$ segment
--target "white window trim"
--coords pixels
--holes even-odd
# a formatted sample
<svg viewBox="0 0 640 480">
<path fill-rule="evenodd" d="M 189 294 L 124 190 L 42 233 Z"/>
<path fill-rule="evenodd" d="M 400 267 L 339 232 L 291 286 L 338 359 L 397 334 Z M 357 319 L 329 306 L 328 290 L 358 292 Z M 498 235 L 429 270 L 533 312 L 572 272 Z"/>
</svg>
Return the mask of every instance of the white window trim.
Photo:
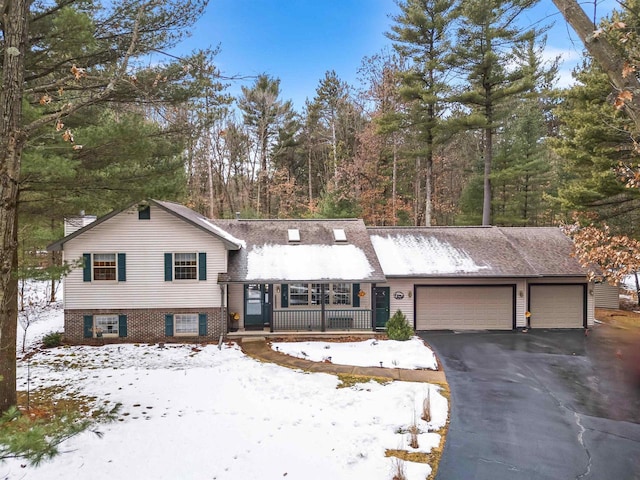
<svg viewBox="0 0 640 480">
<path fill-rule="evenodd" d="M 119 329 L 119 315 L 115 314 L 116 315 L 95 315 L 93 318 L 93 334 L 94 338 L 98 338 L 99 336 L 103 338 L 118 338 L 120 334 Z M 105 320 L 108 319 L 115 319 L 115 323 L 117 332 L 115 333 L 110 333 L 103 331 L 101 327 L 98 326 L 99 320 Z"/>
<path fill-rule="evenodd" d="M 191 251 L 192 252 L 172 252 L 172 277 L 173 281 L 184 282 L 199 282 L 199 252 L 195 252 Z M 180 255 L 185 254 L 195 255 L 195 278 L 177 278 L 176 271 L 176 267 L 184 267 L 182 266 L 176 266 L 176 255 Z"/>
<path fill-rule="evenodd" d="M 199 313 L 182 313 L 180 314 L 174 314 L 173 318 L 174 336 L 186 336 L 190 337 L 199 335 Z M 195 332 L 178 332 L 178 323 L 179 317 L 195 317 Z"/>
<path fill-rule="evenodd" d="M 118 269 L 118 252 L 95 252 L 91 254 L 91 278 L 92 282 L 98 282 L 106 284 L 111 283 L 118 283 L 118 278 L 119 274 Z M 112 280 L 95 279 L 95 268 L 104 268 L 102 267 L 96 267 L 95 262 L 95 255 L 113 255 L 115 259 L 115 278 Z"/>
<path fill-rule="evenodd" d="M 353 283 L 349 282 L 334 282 L 330 283 L 325 283 L 326 287 L 325 293 L 328 293 L 329 297 L 329 302 L 324 305 L 327 308 L 339 309 L 344 308 L 353 308 Z M 293 282 L 288 284 L 289 294 L 289 308 L 295 309 L 296 308 L 302 309 L 315 308 L 319 308 L 321 304 L 312 304 L 312 297 L 314 294 L 312 285 L 320 285 L 322 282 L 311 282 L 307 283 L 299 282 Z M 300 285 L 307 289 L 307 304 L 292 304 L 291 285 Z M 334 303 L 335 296 L 334 294 L 333 285 L 342 283 L 349 286 L 349 292 L 345 293 L 348 297 L 348 303 Z M 320 291 L 315 294 L 320 295 Z"/>
</svg>

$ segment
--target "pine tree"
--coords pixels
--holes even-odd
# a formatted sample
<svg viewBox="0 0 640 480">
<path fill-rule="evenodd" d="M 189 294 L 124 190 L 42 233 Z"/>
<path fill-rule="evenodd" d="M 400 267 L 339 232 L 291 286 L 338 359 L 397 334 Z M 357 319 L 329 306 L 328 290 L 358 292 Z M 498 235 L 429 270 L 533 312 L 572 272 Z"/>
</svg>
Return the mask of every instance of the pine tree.
<svg viewBox="0 0 640 480">
<path fill-rule="evenodd" d="M 135 58 L 143 58 L 151 52 L 161 52 L 172 47 L 187 33 L 187 29 L 203 11 L 207 1 L 127 2 L 110 2 L 104 7 L 91 1 L 75 3 L 30 2 L 26 0 L 1 2 L 0 42 L 2 81 L 0 92 L 0 171 L 0 236 L 0 296 L 0 413 L 16 403 L 15 380 L 16 308 L 18 224 L 17 214 L 19 199 L 18 183 L 21 177 L 22 156 L 29 141 L 48 127 L 51 134 L 63 139 L 71 150 L 75 132 L 62 126 L 66 118 L 85 108 L 109 101 L 113 103 L 135 103 L 144 99 L 146 104 L 158 107 L 169 104 L 166 100 L 168 92 L 183 93 L 188 97 L 188 90 L 175 86 L 189 75 L 189 69 L 177 61 L 140 70 Z"/>
<path fill-rule="evenodd" d="M 466 82 L 452 98 L 469 109 L 469 115 L 458 125 L 464 128 L 480 129 L 483 133 L 483 186 L 482 225 L 492 224 L 492 214 L 491 210 L 492 194 L 491 176 L 494 150 L 494 141 L 496 130 L 505 122 L 505 115 L 508 109 L 505 105 L 517 96 L 533 87 L 533 82 L 526 69 L 516 65 L 510 65 L 514 59 L 514 48 L 525 44 L 539 33 L 532 29 L 523 31 L 515 24 L 515 20 L 522 11 L 533 4 L 535 0 L 466 0 L 459 5 L 457 12 L 459 23 L 457 31 L 457 43 L 450 59 L 451 64 Z"/>
<path fill-rule="evenodd" d="M 634 146 L 628 133 L 633 124 L 628 118 L 610 107 L 607 100 L 611 90 L 607 75 L 594 62 L 586 61 L 574 74 L 577 81 L 575 85 L 564 92 L 563 101 L 556 111 L 560 124 L 560 136 L 553 142 L 557 153 L 563 160 L 561 174 L 562 184 L 557 194 L 565 209 L 583 212 L 591 216 L 595 213 L 600 221 L 607 221 L 615 233 L 638 235 L 640 197 L 638 189 L 624 187 L 615 170 L 620 162 L 632 162 L 635 157 Z"/>
<path fill-rule="evenodd" d="M 244 122 L 251 130 L 255 138 L 255 145 L 259 159 L 258 184 L 258 191 L 256 209 L 257 214 L 269 216 L 270 211 L 269 196 L 269 178 L 271 166 L 271 150 L 279 129 L 293 114 L 291 101 L 280 100 L 280 80 L 272 78 L 267 75 L 260 75 L 251 87 L 242 86 L 242 95 L 238 100 L 238 105 L 243 113 Z"/>
<path fill-rule="evenodd" d="M 394 47 L 401 56 L 410 60 L 410 67 L 402 76 L 403 87 L 401 91 L 403 98 L 410 102 L 407 121 L 412 127 L 420 144 L 419 151 L 414 153 L 419 158 L 424 157 L 425 164 L 424 223 L 431 226 L 433 209 L 433 160 L 438 140 L 443 104 L 448 88 L 445 78 L 447 70 L 445 59 L 451 52 L 450 34 L 453 9 L 455 4 L 454 0 L 406 0 L 398 3 L 401 13 L 393 18 L 394 24 L 387 35 L 394 43 Z M 394 112 L 390 118 L 387 114 L 387 122 L 394 126 Z"/>
</svg>

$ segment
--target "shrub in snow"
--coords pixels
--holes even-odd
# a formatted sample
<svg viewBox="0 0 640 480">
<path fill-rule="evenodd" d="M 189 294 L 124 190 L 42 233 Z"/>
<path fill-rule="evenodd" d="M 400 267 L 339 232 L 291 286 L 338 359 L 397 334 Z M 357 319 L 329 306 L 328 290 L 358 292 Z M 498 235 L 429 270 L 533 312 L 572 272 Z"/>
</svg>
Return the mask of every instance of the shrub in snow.
<svg viewBox="0 0 640 480">
<path fill-rule="evenodd" d="M 411 339 L 414 333 L 412 327 L 408 323 L 405 315 L 398 309 L 387 323 L 387 334 L 390 339 L 394 340 L 405 341 Z"/>
<path fill-rule="evenodd" d="M 52 348 L 60 346 L 62 342 L 62 333 L 58 332 L 50 332 L 43 337 L 42 341 L 45 348 Z"/>
</svg>

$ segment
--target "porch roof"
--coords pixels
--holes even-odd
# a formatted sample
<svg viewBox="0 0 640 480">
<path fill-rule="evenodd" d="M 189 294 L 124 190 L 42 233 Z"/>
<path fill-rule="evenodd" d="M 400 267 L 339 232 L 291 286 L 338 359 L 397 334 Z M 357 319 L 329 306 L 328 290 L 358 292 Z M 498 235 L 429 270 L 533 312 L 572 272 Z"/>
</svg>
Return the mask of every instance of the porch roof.
<svg viewBox="0 0 640 480">
<path fill-rule="evenodd" d="M 268 283 L 291 282 L 333 281 L 368 282 L 384 282 L 385 278 L 363 221 L 358 219 L 322 220 L 216 220 L 210 221 L 233 236 L 242 239 L 245 245 L 237 251 L 230 252 L 228 270 L 228 274 L 225 280 L 229 282 L 257 282 Z M 297 230 L 299 238 L 295 235 L 289 236 L 289 230 Z M 341 231 L 338 235 L 334 230 Z"/>
</svg>

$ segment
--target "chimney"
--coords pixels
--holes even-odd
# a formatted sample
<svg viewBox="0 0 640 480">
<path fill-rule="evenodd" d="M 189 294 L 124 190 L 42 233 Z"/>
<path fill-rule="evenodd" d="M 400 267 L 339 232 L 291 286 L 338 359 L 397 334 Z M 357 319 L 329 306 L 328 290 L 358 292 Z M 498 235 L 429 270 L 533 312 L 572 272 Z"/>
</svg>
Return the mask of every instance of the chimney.
<svg viewBox="0 0 640 480">
<path fill-rule="evenodd" d="M 72 217 L 68 217 L 64 218 L 64 235 L 65 237 L 69 235 L 91 223 L 98 218 L 94 215 L 86 215 L 84 210 L 81 210 L 79 216 Z"/>
</svg>

